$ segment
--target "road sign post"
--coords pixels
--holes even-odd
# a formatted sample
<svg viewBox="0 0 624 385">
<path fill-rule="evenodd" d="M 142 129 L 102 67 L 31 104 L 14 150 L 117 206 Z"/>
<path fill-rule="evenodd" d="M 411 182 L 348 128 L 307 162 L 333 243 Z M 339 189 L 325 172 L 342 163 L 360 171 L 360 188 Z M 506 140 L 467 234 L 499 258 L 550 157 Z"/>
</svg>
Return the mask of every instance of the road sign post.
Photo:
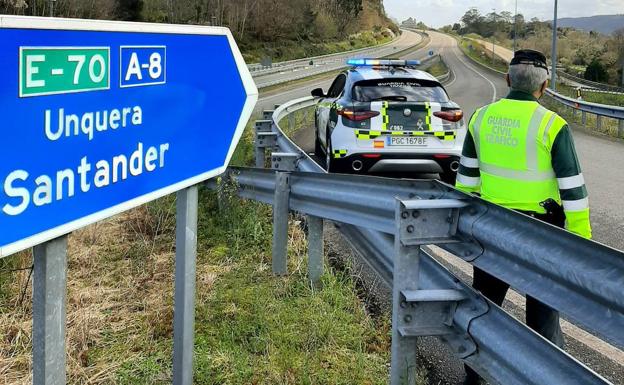
<svg viewBox="0 0 624 385">
<path fill-rule="evenodd" d="M 34 271 L 33 286 L 33 385 L 62 385 L 66 382 L 65 355 L 65 333 L 67 278 L 67 237 L 64 236 L 34 247 L 33 252 Z"/>
<path fill-rule="evenodd" d="M 196 258 L 197 246 L 198 196 L 198 186 L 192 186 L 177 193 L 176 247 L 175 283 L 174 306 L 174 343 L 173 366 L 173 385 L 191 385 L 193 376 L 194 328 L 195 306 Z"/>
</svg>

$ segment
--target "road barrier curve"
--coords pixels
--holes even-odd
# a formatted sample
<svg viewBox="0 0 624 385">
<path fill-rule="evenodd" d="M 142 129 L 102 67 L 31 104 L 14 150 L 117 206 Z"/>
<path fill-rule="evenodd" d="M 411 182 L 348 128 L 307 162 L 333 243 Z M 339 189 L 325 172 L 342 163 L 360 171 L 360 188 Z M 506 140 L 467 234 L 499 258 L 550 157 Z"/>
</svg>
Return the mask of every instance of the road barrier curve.
<svg viewBox="0 0 624 385">
<path fill-rule="evenodd" d="M 257 169 L 230 168 L 226 179 L 234 182 L 240 196 L 287 208 L 314 218 L 323 218 L 338 223 L 338 229 L 385 283 L 393 288 L 393 331 L 391 384 L 409 383 L 415 364 L 415 336 L 436 335 L 449 344 L 458 357 L 470 365 L 491 383 L 504 384 L 605 384 L 609 382 L 566 353 L 545 340 L 460 281 L 421 248 L 424 244 L 436 244 L 464 260 L 506 281 L 521 292 L 526 293 L 557 309 L 584 328 L 621 349 L 624 345 L 624 297 L 624 253 L 465 194 L 437 181 L 399 180 L 364 176 L 329 174 L 284 134 L 279 123 L 290 114 L 315 105 L 316 99 L 309 97 L 295 100 L 265 113 L 265 119 L 256 123 L 257 134 L 271 134 L 275 139 L 272 145 L 257 146 Z M 286 258 L 286 237 L 274 235 L 274 257 Z M 265 151 L 272 148 L 272 170 L 262 170 L 266 162 Z M 316 245 L 323 234 L 308 234 Z"/>
</svg>

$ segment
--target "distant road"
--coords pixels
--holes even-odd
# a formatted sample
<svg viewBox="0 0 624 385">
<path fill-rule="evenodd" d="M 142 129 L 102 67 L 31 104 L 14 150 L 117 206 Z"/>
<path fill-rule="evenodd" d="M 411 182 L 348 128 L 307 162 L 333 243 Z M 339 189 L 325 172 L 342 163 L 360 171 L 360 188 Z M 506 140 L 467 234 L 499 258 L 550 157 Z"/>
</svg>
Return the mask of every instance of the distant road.
<svg viewBox="0 0 624 385">
<path fill-rule="evenodd" d="M 511 61 L 514 55 L 513 51 L 505 47 L 494 44 L 494 54 L 500 58 L 508 63 Z M 473 39 L 484 46 L 488 52 L 492 52 L 492 47 L 493 47 L 492 43 L 481 39 Z"/>
</svg>

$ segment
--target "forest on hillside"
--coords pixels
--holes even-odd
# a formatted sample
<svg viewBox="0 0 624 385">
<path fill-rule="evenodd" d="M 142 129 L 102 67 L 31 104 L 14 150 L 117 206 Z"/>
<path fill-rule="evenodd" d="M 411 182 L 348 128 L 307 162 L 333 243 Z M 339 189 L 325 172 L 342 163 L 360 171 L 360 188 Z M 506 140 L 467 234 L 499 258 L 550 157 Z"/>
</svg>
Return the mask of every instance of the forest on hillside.
<svg viewBox="0 0 624 385">
<path fill-rule="evenodd" d="M 286 45 L 309 45 L 347 39 L 352 35 L 365 30 L 380 33 L 391 27 L 396 33 L 399 29 L 386 17 L 382 0 L 55 0 L 54 15 L 60 17 L 98 19 L 226 26 L 230 28 L 244 52 L 266 48 L 268 55 L 281 56 L 279 52 L 270 52 Z M 13 14 L 37 16 L 48 16 L 51 0 L 0 0 L 0 14 Z M 375 40 L 369 42 L 374 44 Z"/>
<path fill-rule="evenodd" d="M 569 72 L 575 75 L 580 75 L 590 80 L 615 84 L 622 84 L 622 68 L 624 64 L 624 26 L 610 35 L 606 35 L 593 31 L 587 32 L 568 27 L 557 28 L 558 42 L 558 63 Z M 463 35 L 475 34 L 485 38 L 491 38 L 501 44 L 511 48 L 514 35 L 514 16 L 511 12 L 505 11 L 499 13 L 493 12 L 483 15 L 476 8 L 472 8 L 464 14 L 459 22 L 442 28 L 442 30 Z M 515 19 L 517 32 L 517 40 L 518 48 L 527 48 L 539 50 L 550 57 L 552 41 L 552 22 L 542 21 L 536 18 L 526 20 L 522 14 L 518 14 Z"/>
</svg>

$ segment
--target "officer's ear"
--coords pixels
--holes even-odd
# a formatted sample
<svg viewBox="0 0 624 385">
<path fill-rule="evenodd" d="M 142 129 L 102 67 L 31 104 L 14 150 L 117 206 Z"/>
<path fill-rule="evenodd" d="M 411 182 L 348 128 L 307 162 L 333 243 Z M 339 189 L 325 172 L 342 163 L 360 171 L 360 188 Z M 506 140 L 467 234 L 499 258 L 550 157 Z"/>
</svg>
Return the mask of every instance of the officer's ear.
<svg viewBox="0 0 624 385">
<path fill-rule="evenodd" d="M 509 87 L 511 88 L 511 83 L 509 73 L 506 73 L 505 75 L 505 79 L 508 86 Z"/>
<path fill-rule="evenodd" d="M 545 94 L 546 89 L 547 89 L 549 84 L 549 80 L 546 80 L 542 85 L 541 89 L 540 90 L 540 94 L 543 95 Z"/>
</svg>

